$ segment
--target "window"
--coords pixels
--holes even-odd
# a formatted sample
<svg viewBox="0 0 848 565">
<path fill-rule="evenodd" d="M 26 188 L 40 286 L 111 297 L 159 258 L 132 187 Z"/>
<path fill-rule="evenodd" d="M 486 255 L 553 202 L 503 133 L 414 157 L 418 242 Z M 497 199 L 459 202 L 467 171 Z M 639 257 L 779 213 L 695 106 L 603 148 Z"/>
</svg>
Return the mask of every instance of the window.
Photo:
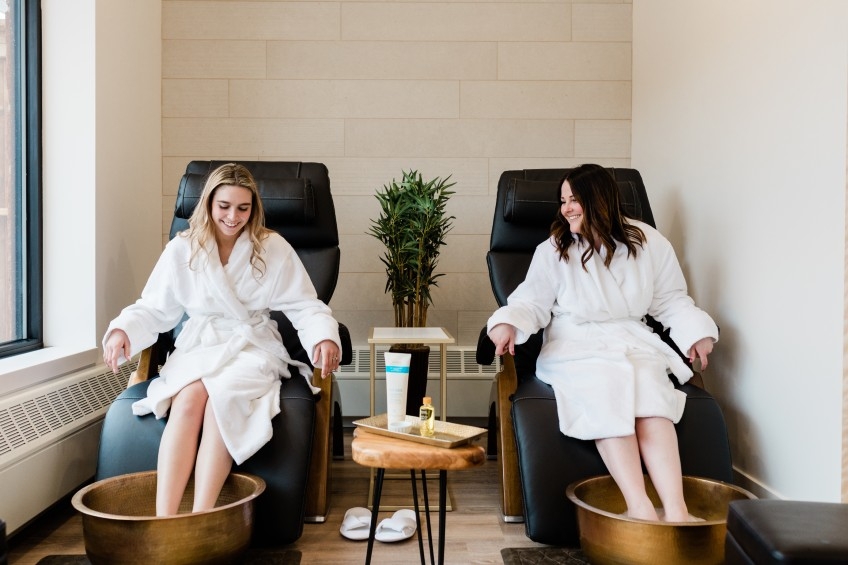
<svg viewBox="0 0 848 565">
<path fill-rule="evenodd" d="M 40 198 L 41 194 L 40 53 L 40 0 L 0 0 L 0 277 L 0 357 L 40 348 L 42 344 L 41 223 Z"/>
</svg>

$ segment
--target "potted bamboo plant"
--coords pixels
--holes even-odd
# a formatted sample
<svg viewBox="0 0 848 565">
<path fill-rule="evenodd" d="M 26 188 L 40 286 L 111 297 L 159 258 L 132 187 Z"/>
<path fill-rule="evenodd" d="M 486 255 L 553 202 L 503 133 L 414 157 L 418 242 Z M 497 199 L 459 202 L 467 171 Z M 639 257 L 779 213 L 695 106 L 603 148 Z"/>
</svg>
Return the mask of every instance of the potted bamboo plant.
<svg viewBox="0 0 848 565">
<path fill-rule="evenodd" d="M 446 205 L 453 192 L 449 190 L 455 183 L 438 177 L 425 181 L 420 171 L 402 171 L 402 179 L 399 184 L 394 179 L 375 194 L 381 209 L 379 217 L 373 221 L 368 233 L 382 242 L 386 249 L 380 260 L 385 264 L 387 278 L 385 292 L 391 294 L 395 327 L 425 327 L 427 323 L 427 311 L 432 302 L 430 288 L 437 285 L 437 279 L 443 274 L 435 272 L 441 248 L 455 218 L 447 215 Z M 429 347 L 418 344 L 395 344 L 391 350 L 412 353 L 407 401 L 407 414 L 417 414 L 419 404 L 426 391 Z"/>
</svg>

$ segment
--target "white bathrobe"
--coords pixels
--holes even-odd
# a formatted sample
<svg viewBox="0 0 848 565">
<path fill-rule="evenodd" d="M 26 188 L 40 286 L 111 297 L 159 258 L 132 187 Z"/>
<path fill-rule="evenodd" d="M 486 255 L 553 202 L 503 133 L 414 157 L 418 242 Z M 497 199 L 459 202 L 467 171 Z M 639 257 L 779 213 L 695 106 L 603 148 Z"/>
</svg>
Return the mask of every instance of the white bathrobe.
<svg viewBox="0 0 848 565">
<path fill-rule="evenodd" d="M 291 245 L 275 232 L 263 241 L 264 276 L 259 277 L 250 263 L 252 244 L 244 232 L 237 241 L 226 266 L 222 266 L 214 239 L 207 244 L 208 253 L 198 252 L 190 269 L 191 243 L 186 237 L 177 236 L 167 244 L 138 301 L 124 309 L 105 332 L 104 343 L 113 329 L 120 328 L 127 333 L 133 355 L 154 343 L 159 333 L 169 331 L 179 323 L 185 313 L 188 317 L 175 343 L 176 348 L 161 369 L 159 377 L 150 383 L 147 397 L 134 403 L 132 408 L 135 415 L 154 413 L 157 418 L 166 416 L 174 395 L 185 386 L 199 379 L 204 383 L 225 444 L 236 464 L 241 464 L 272 437 L 271 419 L 279 412 L 280 377 L 289 378 L 289 364 L 295 365 L 308 382 L 313 372 L 308 366 L 291 359 L 283 344 L 275 323 L 269 316 L 270 310 L 282 311 L 296 328 L 305 351 L 311 353 L 319 341 L 330 339 L 340 346 L 338 324 L 325 304 L 319 300 L 307 273 Z"/>
<path fill-rule="evenodd" d="M 683 383 L 694 374 L 681 358 L 642 321 L 647 313 L 671 329 L 671 337 L 683 353 L 704 336 L 718 340 L 718 330 L 710 316 L 696 306 L 687 293 L 687 286 L 672 246 L 659 232 L 646 224 L 631 220 L 632 224 L 642 228 L 647 240 L 635 258 L 627 256 L 627 248 L 622 244 L 617 245 L 610 268 L 604 266 L 605 252 L 594 253 L 583 271 L 581 256 L 586 248 L 584 243 L 569 247 L 569 262 L 561 261 L 553 237 L 537 246 L 525 280 L 509 297 L 507 305 L 497 310 L 488 321 L 489 330 L 501 322 L 516 326 L 516 343 L 523 343 L 539 329 L 545 328 L 542 349 L 537 361 L 536 376 L 551 385 L 555 392 L 560 429 L 566 435 L 583 440 L 633 435 L 636 417 L 660 416 L 678 422 L 684 410 L 685 394 L 675 389 L 666 375 L 670 371 Z"/>
</svg>

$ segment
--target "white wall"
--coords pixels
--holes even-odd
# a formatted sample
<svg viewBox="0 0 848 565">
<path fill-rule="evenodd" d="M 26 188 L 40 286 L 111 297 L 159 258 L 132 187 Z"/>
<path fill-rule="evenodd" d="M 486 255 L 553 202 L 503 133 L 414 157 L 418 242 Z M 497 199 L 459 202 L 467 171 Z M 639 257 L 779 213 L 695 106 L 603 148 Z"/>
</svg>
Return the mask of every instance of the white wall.
<svg viewBox="0 0 848 565">
<path fill-rule="evenodd" d="M 708 389 L 717 396 L 727 417 L 736 471 L 762 494 L 797 499 L 839 501 L 842 477 L 843 313 L 846 167 L 846 111 L 848 67 L 848 4 L 842 0 L 795 1 L 789 0 L 657 0 L 634 3 L 632 164 L 645 178 L 659 228 L 672 238 L 696 300 L 716 317 L 722 337 L 705 378 Z"/>
<path fill-rule="evenodd" d="M 44 342 L 49 346 L 92 348 L 95 326 L 94 305 L 96 213 L 94 188 L 96 107 L 94 77 L 95 73 L 95 10 L 93 1 L 65 2 L 58 0 L 45 0 L 42 4 L 42 54 L 43 76 L 42 92 L 43 226 L 44 258 Z M 71 41 L 65 29 L 75 29 L 75 40 Z M 75 328 L 67 320 L 77 320 Z M 68 300 L 69 289 L 75 300 Z"/>
<path fill-rule="evenodd" d="M 161 192 L 161 2 L 123 0 L 43 0 L 44 49 L 43 60 L 44 164 L 45 342 L 48 346 L 98 348 L 102 330 L 119 309 L 137 297 L 160 250 Z"/>
<path fill-rule="evenodd" d="M 97 315 L 95 338 L 98 344 L 107 324 L 124 306 L 137 299 L 161 251 L 162 166 L 161 101 L 161 0 L 97 0 L 96 51 L 96 175 L 97 213 L 96 219 Z"/>
<path fill-rule="evenodd" d="M 0 360 L 0 396 L 98 363 L 100 338 L 106 324 L 120 309 L 137 297 L 161 249 L 161 0 L 42 0 L 43 148 L 44 349 Z"/>
</svg>

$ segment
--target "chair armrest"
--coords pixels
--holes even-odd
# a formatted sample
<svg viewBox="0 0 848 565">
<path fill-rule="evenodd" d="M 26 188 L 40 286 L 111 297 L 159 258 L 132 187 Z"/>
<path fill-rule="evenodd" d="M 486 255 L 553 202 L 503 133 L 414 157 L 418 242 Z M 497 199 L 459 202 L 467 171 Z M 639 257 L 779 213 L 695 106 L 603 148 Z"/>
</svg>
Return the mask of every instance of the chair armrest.
<svg viewBox="0 0 848 565">
<path fill-rule="evenodd" d="M 339 335 L 342 347 L 341 354 L 340 365 L 350 365 L 353 360 L 353 351 L 350 333 L 347 327 L 343 324 L 339 323 Z"/>
<path fill-rule="evenodd" d="M 513 423 L 511 398 L 517 389 L 518 381 L 514 359 L 511 354 L 507 353 L 502 357 L 503 363 L 501 371 L 496 375 L 497 394 L 498 442 L 499 464 L 501 476 L 501 503 L 504 520 L 510 522 L 523 521 L 523 498 L 521 490 L 517 450 Z"/>
<path fill-rule="evenodd" d="M 332 393 L 333 375 L 322 378 L 320 369 L 313 370 L 312 385 L 320 389 L 316 400 L 315 419 L 313 431 L 312 447 L 306 491 L 305 520 L 309 522 L 323 522 L 329 510 L 331 459 L 331 431 L 333 411 L 332 406 Z"/>
<path fill-rule="evenodd" d="M 142 351 L 136 370 L 131 373 L 127 383 L 126 388 L 130 388 L 134 385 L 144 381 L 149 380 L 149 373 L 150 359 L 152 356 L 148 348 Z"/>
<path fill-rule="evenodd" d="M 173 331 L 159 334 L 156 342 L 141 352 L 136 370 L 131 374 L 127 387 L 137 383 L 152 379 L 158 374 L 159 366 L 164 363 L 167 356 L 173 349 L 174 335 Z"/>
<path fill-rule="evenodd" d="M 695 371 L 694 374 L 687 382 L 704 390 L 706 389 L 701 373 Z"/>
<path fill-rule="evenodd" d="M 517 390 L 518 382 L 518 378 L 516 369 L 514 356 L 507 352 L 502 357 L 503 368 L 497 375 L 505 393 L 511 396 Z M 508 396 L 505 400 L 511 400 Z"/>
<path fill-rule="evenodd" d="M 312 367 L 312 352 L 306 352 L 298 337 L 298 333 L 291 322 L 282 312 L 272 311 L 271 317 L 276 323 L 284 344 L 291 358 L 306 364 Z M 352 363 L 353 359 L 353 350 L 349 329 L 343 324 L 339 323 L 339 335 L 341 348 L 340 365 L 348 365 Z"/>
<path fill-rule="evenodd" d="M 476 351 L 476 360 L 479 365 L 490 365 L 494 362 L 495 356 L 495 345 L 488 336 L 486 327 L 483 327 L 479 333 Z"/>
<path fill-rule="evenodd" d="M 143 350 L 140 355 L 136 370 L 132 372 L 127 384 L 127 388 L 136 384 L 150 379 L 155 375 L 158 368 L 154 360 L 158 358 L 157 354 L 158 348 L 158 342 Z"/>
</svg>

